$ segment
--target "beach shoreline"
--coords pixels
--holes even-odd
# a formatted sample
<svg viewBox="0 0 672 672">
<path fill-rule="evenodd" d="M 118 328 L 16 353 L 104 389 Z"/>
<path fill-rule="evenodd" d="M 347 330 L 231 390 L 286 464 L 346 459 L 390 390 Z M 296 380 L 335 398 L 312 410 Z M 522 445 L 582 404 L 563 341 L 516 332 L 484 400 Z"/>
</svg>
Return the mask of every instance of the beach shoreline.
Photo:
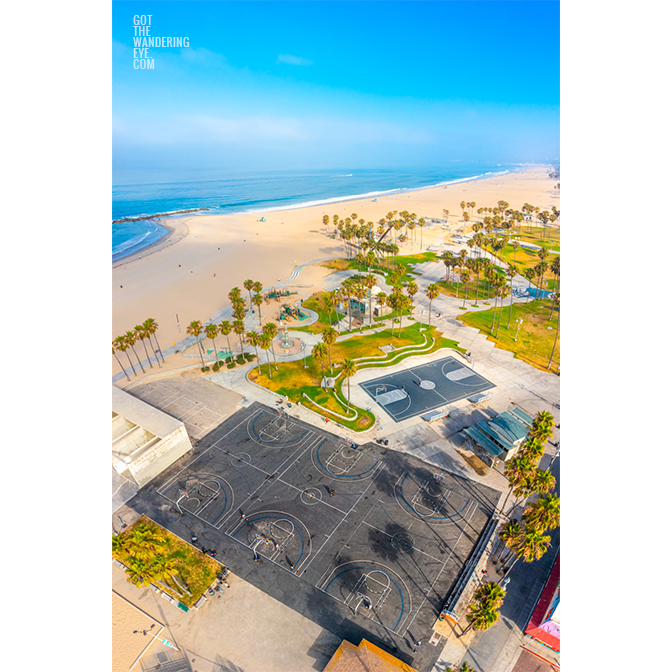
<svg viewBox="0 0 672 672">
<path fill-rule="evenodd" d="M 420 217 L 446 220 L 442 211 L 449 208 L 448 227 L 428 226 L 421 232 L 417 229 L 417 243 L 403 245 L 399 254 L 417 254 L 422 236 L 422 252 L 431 247 L 438 250 L 448 235 L 472 224 L 463 221 L 459 201 L 475 201 L 478 206 L 496 206 L 498 200 L 507 200 L 513 208 L 520 209 L 525 201 L 549 210 L 557 202 L 548 173 L 548 166 L 537 166 L 476 180 L 382 196 L 375 202 L 371 199 L 352 200 L 267 213 L 265 222 L 260 222 L 258 213 L 195 216 L 170 219 L 169 233 L 151 245 L 113 264 L 113 339 L 151 317 L 159 323 L 158 339 L 163 350 L 186 337 L 186 325 L 196 319 L 203 323 L 230 303 L 226 296 L 235 285 L 241 288 L 247 278 L 261 282 L 265 289 L 288 280 L 299 267 L 316 259 L 346 256 L 343 241 L 333 233 L 332 216 L 336 214 L 343 219 L 357 212 L 357 218 L 375 222 L 392 210 L 414 212 Z M 303 268 L 292 282 L 320 289 L 321 279 L 330 271 L 316 264 Z M 262 308 L 263 320 L 273 319 L 273 305 Z M 327 229 L 321 221 L 325 214 L 330 217 Z M 113 373 L 121 371 L 113 357 Z"/>
<path fill-rule="evenodd" d="M 188 224 L 189 218 L 178 218 L 169 220 L 161 220 L 157 223 L 168 231 L 162 237 L 137 251 L 113 261 L 112 268 L 116 268 L 122 265 L 125 265 L 143 257 L 162 250 L 180 241 L 189 235 L 189 228 Z"/>
<path fill-rule="evenodd" d="M 112 224 L 123 222 L 136 222 L 150 219 L 167 230 L 170 226 L 169 222 L 192 217 L 198 212 L 198 217 L 207 216 L 246 215 L 251 214 L 258 215 L 304 209 L 314 207 L 324 207 L 352 201 L 362 201 L 371 197 L 382 198 L 392 195 L 399 195 L 470 182 L 474 182 L 519 172 L 525 169 L 525 165 L 514 168 L 508 168 L 502 171 L 490 171 L 486 173 L 473 176 L 444 181 L 429 185 L 411 188 L 401 187 L 380 191 L 369 192 L 362 194 L 335 197 L 310 201 L 283 206 L 255 208 L 241 211 L 221 212 L 212 212 L 212 208 L 194 208 L 178 212 L 131 217 L 113 220 Z M 165 234 L 160 240 L 150 244 L 128 255 L 113 261 L 115 265 L 149 249 L 166 237 Z"/>
</svg>

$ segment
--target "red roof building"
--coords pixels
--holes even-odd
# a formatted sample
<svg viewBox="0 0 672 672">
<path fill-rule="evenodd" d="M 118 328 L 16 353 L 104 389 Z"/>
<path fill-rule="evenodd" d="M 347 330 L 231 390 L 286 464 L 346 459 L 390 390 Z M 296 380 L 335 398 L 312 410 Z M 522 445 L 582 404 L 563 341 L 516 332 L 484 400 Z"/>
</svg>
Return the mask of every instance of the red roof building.
<svg viewBox="0 0 672 672">
<path fill-rule="evenodd" d="M 560 597 L 560 556 L 558 552 L 549 577 L 544 587 L 525 631 L 526 635 L 555 651 L 560 652 L 560 613 L 559 609 Z"/>
</svg>

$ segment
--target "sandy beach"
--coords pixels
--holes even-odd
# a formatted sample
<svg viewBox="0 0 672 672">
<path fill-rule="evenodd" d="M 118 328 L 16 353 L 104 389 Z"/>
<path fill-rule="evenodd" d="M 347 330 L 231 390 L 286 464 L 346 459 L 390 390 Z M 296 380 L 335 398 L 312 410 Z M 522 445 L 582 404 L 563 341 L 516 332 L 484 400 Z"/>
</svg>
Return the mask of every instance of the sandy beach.
<svg viewBox="0 0 672 672">
<path fill-rule="evenodd" d="M 163 350 L 186 337 L 186 326 L 193 320 L 206 321 L 229 303 L 227 296 L 232 287 L 237 286 L 243 291 L 243 281 L 248 278 L 262 283 L 265 289 L 287 280 L 296 267 L 316 259 L 345 256 L 344 244 L 338 238 L 331 239 L 322 222 L 323 215 L 339 214 L 343 219 L 353 213 L 366 220 L 376 222 L 388 212 L 407 210 L 425 218 L 443 218 L 443 209 L 449 209 L 451 230 L 456 231 L 465 226 L 459 204 L 463 200 L 476 202 L 476 207 L 494 207 L 501 198 L 518 210 L 526 202 L 547 210 L 560 203 L 546 166 L 526 168 L 517 173 L 380 197 L 374 203 L 370 198 L 276 212 L 188 217 L 160 222 L 170 231 L 164 238 L 132 257 L 116 262 L 113 266 L 113 339 L 150 317 L 159 322 L 158 339 Z M 302 270 L 295 282 L 299 285 L 315 285 L 301 290 L 308 295 L 320 289 L 320 279 L 332 271 L 316 264 Z M 428 227 L 423 230 L 423 250 L 441 243 L 450 233 L 438 226 Z M 400 254 L 420 253 L 420 232 L 413 247 L 408 243 L 401 248 Z M 170 355 L 166 363 L 181 366 L 189 363 L 179 355 Z M 121 371 L 113 356 L 113 374 Z M 139 343 L 136 348 L 142 359 L 145 351 Z M 127 363 L 126 356 L 119 352 L 122 362 Z M 266 222 L 258 221 L 264 215 Z"/>
</svg>

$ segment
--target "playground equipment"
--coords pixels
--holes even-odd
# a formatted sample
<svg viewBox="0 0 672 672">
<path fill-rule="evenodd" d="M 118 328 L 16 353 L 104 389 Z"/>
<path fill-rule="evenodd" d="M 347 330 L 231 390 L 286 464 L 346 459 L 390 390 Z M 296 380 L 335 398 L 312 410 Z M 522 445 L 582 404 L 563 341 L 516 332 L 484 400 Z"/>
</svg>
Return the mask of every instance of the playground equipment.
<svg viewBox="0 0 672 672">
<path fill-rule="evenodd" d="M 279 319 L 282 320 L 296 319 L 303 320 L 309 317 L 306 313 L 302 312 L 299 308 L 289 306 L 288 304 L 283 304 Z"/>
<path fill-rule="evenodd" d="M 267 292 L 264 296 L 267 302 L 271 299 L 274 299 L 279 302 L 281 297 L 288 297 L 292 294 L 296 294 L 298 292 L 291 292 L 287 289 L 283 290 L 276 290 L 274 287 L 271 291 Z"/>
</svg>

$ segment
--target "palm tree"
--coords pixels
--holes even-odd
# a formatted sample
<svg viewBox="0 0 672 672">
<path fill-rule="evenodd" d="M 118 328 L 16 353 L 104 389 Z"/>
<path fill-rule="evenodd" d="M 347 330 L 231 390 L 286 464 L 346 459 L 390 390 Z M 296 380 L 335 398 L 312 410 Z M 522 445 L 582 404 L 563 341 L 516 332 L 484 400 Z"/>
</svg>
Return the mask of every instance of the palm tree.
<svg viewBox="0 0 672 672">
<path fill-rule="evenodd" d="M 544 453 L 544 445 L 545 441 L 543 442 L 537 437 L 528 435 L 528 438 L 522 446 L 519 455 L 530 459 L 535 464 L 537 464 Z"/>
<path fill-rule="evenodd" d="M 272 340 L 270 336 L 267 332 L 263 332 L 258 334 L 256 338 L 259 347 L 266 351 L 267 356 L 267 360 L 269 372 L 269 379 L 272 379 L 272 372 L 271 368 L 270 359 L 268 352 L 272 344 Z"/>
<path fill-rule="evenodd" d="M 420 218 L 418 221 L 418 226 L 420 227 L 421 237 L 421 250 L 419 251 L 422 251 L 423 245 L 423 231 L 424 227 L 426 224 L 426 222 L 424 218 Z"/>
<path fill-rule="evenodd" d="M 499 539 L 503 544 L 499 551 L 497 560 L 501 559 L 510 552 L 510 548 L 514 545 L 522 532 L 522 528 L 518 522 L 508 521 L 503 527 L 499 535 Z"/>
<path fill-rule="evenodd" d="M 346 299 L 347 308 L 347 312 L 349 317 L 349 324 L 348 331 L 352 331 L 352 317 L 351 302 L 350 300 L 352 292 L 354 282 L 348 278 L 342 284 L 342 291 Z"/>
<path fill-rule="evenodd" d="M 330 292 L 325 293 L 323 299 L 323 303 L 324 307 L 327 312 L 329 319 L 329 323 L 331 327 L 332 324 L 332 319 L 331 315 L 338 302 L 337 293 L 334 289 Z"/>
<path fill-rule="evenodd" d="M 263 330 L 264 333 L 268 334 L 272 345 L 273 339 L 277 336 L 278 330 L 277 326 L 274 323 L 270 322 L 264 325 Z M 273 354 L 275 369 L 277 372 L 277 361 L 275 351 L 271 346 L 271 350 Z"/>
<path fill-rule="evenodd" d="M 505 590 L 495 582 L 488 582 L 477 590 L 474 595 L 474 600 L 478 602 L 489 604 L 495 608 L 501 606 L 505 596 Z"/>
<path fill-rule="evenodd" d="M 136 344 L 137 340 L 135 332 L 130 330 L 126 332 L 125 337 L 126 342 L 133 352 L 137 360 L 139 365 L 144 373 L 146 373 L 142 364 L 133 346 Z"/>
<path fill-rule="evenodd" d="M 343 363 L 341 372 L 343 376 L 347 379 L 348 385 L 348 404 L 347 409 L 349 412 L 350 396 L 350 378 L 357 372 L 357 368 L 356 363 L 352 360 L 346 358 Z"/>
<path fill-rule="evenodd" d="M 493 279 L 492 283 L 494 290 L 494 296 L 495 302 L 493 314 L 493 319 L 490 332 L 492 334 L 494 328 L 496 313 L 497 315 L 497 300 L 501 295 L 503 279 L 500 275 L 493 273 Z M 501 316 L 501 309 L 500 314 Z"/>
<path fill-rule="evenodd" d="M 137 325 L 133 328 L 137 339 L 141 341 L 143 346 L 145 350 L 146 357 L 149 362 L 151 368 L 153 368 L 153 364 L 152 364 L 150 356 L 149 356 L 145 342 L 144 342 L 148 335 L 145 329 L 142 325 Z M 151 346 L 151 340 L 150 343 Z"/>
<path fill-rule="evenodd" d="M 406 292 L 410 300 L 410 306 L 412 311 L 413 298 L 418 291 L 418 285 L 413 281 L 409 281 L 406 285 Z"/>
<path fill-rule="evenodd" d="M 555 488 L 556 483 L 555 479 L 549 470 L 545 470 L 537 469 L 531 483 L 531 486 L 534 492 L 542 494 L 546 494 Z"/>
<path fill-rule="evenodd" d="M 260 328 L 262 325 L 261 306 L 263 302 L 263 297 L 260 293 L 256 293 L 252 298 L 252 303 L 256 306 L 258 310 L 259 324 Z"/>
<path fill-rule="evenodd" d="M 540 261 L 534 268 L 535 271 L 539 280 L 538 284 L 539 288 L 543 289 L 544 283 L 545 285 L 544 277 L 549 267 L 548 263 L 544 261 Z"/>
<path fill-rule="evenodd" d="M 507 324 L 507 329 L 509 329 L 512 310 L 513 299 L 512 284 L 513 279 L 517 274 L 517 269 L 513 265 L 509 264 L 506 271 L 506 274 L 509 278 L 509 292 L 511 296 L 510 307 Z"/>
<path fill-rule="evenodd" d="M 468 607 L 467 619 L 469 626 L 462 634 L 466 633 L 470 627 L 478 631 L 485 631 L 499 620 L 500 615 L 497 608 L 486 602 L 476 602 Z"/>
<path fill-rule="evenodd" d="M 241 355 L 244 351 L 244 336 L 246 332 L 244 321 L 241 319 L 233 320 L 232 329 L 234 333 L 239 336 L 239 343 L 241 351 Z"/>
<path fill-rule="evenodd" d="M 218 353 L 216 345 L 215 339 L 219 332 L 217 326 L 213 324 L 207 324 L 205 327 L 205 333 L 206 337 L 212 339 L 213 346 L 214 358 L 217 363 L 218 360 Z"/>
<path fill-rule="evenodd" d="M 440 293 L 439 287 L 434 283 L 432 283 L 426 288 L 425 293 L 429 300 L 429 321 L 428 326 L 431 327 L 432 301 L 438 297 Z"/>
<path fill-rule="evenodd" d="M 520 536 L 514 548 L 516 558 L 512 564 L 507 569 L 506 574 L 508 574 L 519 559 L 522 558 L 526 562 L 530 562 L 540 559 L 547 550 L 551 542 L 551 536 L 545 535 L 535 527 L 531 529 L 526 529 Z"/>
<path fill-rule="evenodd" d="M 250 304 L 250 309 L 252 305 L 252 289 L 254 284 L 254 280 L 248 279 L 244 281 L 243 286 L 247 291 L 248 289 Z M 229 298 L 231 298 L 230 295 Z"/>
<path fill-rule="evenodd" d="M 366 287 L 361 283 L 359 282 L 354 284 L 353 291 L 354 296 L 357 300 L 358 312 L 365 314 L 365 311 L 361 311 L 362 301 L 366 295 Z M 364 318 L 362 315 L 360 318 L 360 333 L 363 326 Z"/>
<path fill-rule="evenodd" d="M 228 320 L 223 320 L 219 325 L 219 330 L 221 334 L 226 336 L 229 352 L 232 354 L 229 356 L 233 356 L 233 351 L 230 342 L 229 335 L 232 330 L 232 326 Z"/>
<path fill-rule="evenodd" d="M 325 343 L 318 343 L 313 347 L 312 354 L 315 359 L 320 362 L 322 373 L 322 379 L 321 383 L 323 382 L 325 377 L 324 368 L 324 361 L 328 355 L 328 351 L 327 347 Z"/>
<path fill-rule="evenodd" d="M 136 555 L 143 557 L 149 557 L 149 554 L 154 554 L 166 545 L 167 539 L 160 529 L 144 522 L 140 522 L 129 532 L 128 549 Z"/>
<path fill-rule="evenodd" d="M 399 293 L 398 300 L 398 305 L 400 322 L 399 331 L 399 338 L 401 338 L 401 334 L 403 319 L 403 312 L 407 309 L 411 308 L 412 304 L 410 298 Z"/>
<path fill-rule="evenodd" d="M 121 555 L 125 553 L 128 546 L 128 536 L 123 534 L 112 534 L 112 550 L 114 554 Z"/>
<path fill-rule="evenodd" d="M 136 377 L 137 373 L 135 369 L 129 354 L 128 351 L 129 345 L 128 345 L 124 336 L 118 336 L 113 342 L 113 344 L 116 344 L 116 348 L 121 351 L 126 353 L 133 372 Z"/>
<path fill-rule="evenodd" d="M 534 268 L 528 267 L 523 272 L 524 277 L 528 280 L 528 298 L 526 303 L 528 302 L 531 295 L 531 284 L 533 280 L 538 276 Z"/>
<path fill-rule="evenodd" d="M 339 335 L 337 331 L 332 327 L 328 327 L 321 332 L 323 342 L 327 345 L 328 349 L 329 365 L 330 370 L 333 371 L 333 367 L 331 357 L 331 345 L 336 342 Z"/>
<path fill-rule="evenodd" d="M 369 307 L 369 314 L 370 324 L 373 325 L 372 310 L 372 302 L 373 296 L 372 289 L 377 286 L 377 279 L 373 274 L 369 273 L 365 277 L 363 281 L 364 286 L 368 289 Z"/>
<path fill-rule="evenodd" d="M 464 285 L 465 289 L 463 305 L 463 308 L 466 307 L 467 292 L 467 288 L 470 277 L 470 273 L 468 269 L 463 269 L 460 274 L 460 280 Z"/>
<path fill-rule="evenodd" d="M 205 365 L 198 338 L 203 331 L 203 326 L 201 322 L 197 320 L 195 320 L 188 325 L 186 330 L 188 334 L 194 336 L 196 339 L 197 348 L 202 361 L 202 367 L 206 366 Z"/>
<path fill-rule="evenodd" d="M 548 411 L 538 411 L 533 420 L 532 424 L 535 429 L 542 428 L 552 430 L 555 420 L 554 416 Z"/>
<path fill-rule="evenodd" d="M 560 523 L 560 497 L 551 493 L 543 495 L 533 504 L 526 508 L 523 514 L 523 518 L 527 528 L 534 528 L 540 531 L 544 531 L 548 529 L 554 529 L 558 527 Z"/>
<path fill-rule="evenodd" d="M 116 341 L 112 341 L 112 353 L 117 361 L 120 367 L 124 373 L 127 378 L 127 379 L 130 383 L 130 378 L 127 373 L 124 367 L 122 366 L 120 361 L 116 353 L 117 350 L 120 349 L 119 346 Z M 129 360 L 130 362 L 130 357 Z"/>
<path fill-rule="evenodd" d="M 240 298 L 241 294 L 241 292 L 240 288 L 236 287 L 235 287 L 230 290 L 228 297 L 232 302 L 236 299 Z"/>
<path fill-rule="evenodd" d="M 163 361 L 165 362 L 156 334 L 159 327 L 158 323 L 152 318 L 148 318 L 148 319 L 144 321 L 142 325 L 150 336 L 154 336 L 155 341 L 157 349 L 155 353 L 158 353 Z M 158 355 L 157 357 L 157 364 L 158 362 Z M 151 343 L 151 337 L 150 339 L 150 345 Z"/>
<path fill-rule="evenodd" d="M 512 490 L 519 488 L 527 483 L 534 468 L 534 465 L 528 457 L 522 455 L 512 458 L 507 464 L 504 471 L 504 475 L 509 481 L 509 491 L 502 507 L 503 512 Z"/>
<path fill-rule="evenodd" d="M 154 575 L 147 563 L 138 559 L 127 560 L 128 565 L 125 571 L 129 576 L 128 581 L 139 587 L 142 586 L 149 586 L 154 579 Z"/>
<path fill-rule="evenodd" d="M 503 309 L 503 302 L 505 298 L 509 295 L 510 291 L 509 286 L 507 286 L 505 281 L 502 277 L 502 281 L 498 288 L 499 292 L 499 296 L 501 300 L 500 306 L 500 310 L 495 337 L 496 338 L 498 337 L 499 329 L 501 321 L 501 316 Z"/>
<path fill-rule="evenodd" d="M 255 353 L 257 358 L 258 364 L 258 372 L 261 376 L 260 359 L 258 353 L 259 338 L 262 334 L 256 333 L 258 332 L 248 331 L 246 337 L 248 341 L 255 349 Z"/>
<path fill-rule="evenodd" d="M 555 278 L 554 289 L 556 293 L 560 291 L 560 257 L 557 255 L 555 255 L 553 261 L 551 262 L 550 269 L 553 274 L 554 274 Z"/>
<path fill-rule="evenodd" d="M 517 250 L 520 246 L 520 245 L 519 241 L 515 240 L 511 243 L 514 253 L 513 261 L 515 264 L 515 259 Z"/>
<path fill-rule="evenodd" d="M 177 559 L 164 556 L 158 556 L 150 566 L 149 569 L 155 580 L 160 580 L 167 581 L 173 579 L 173 575 L 176 572 L 178 565 Z M 172 582 L 177 588 L 176 592 L 178 595 L 185 592 L 173 581 Z"/>
</svg>

